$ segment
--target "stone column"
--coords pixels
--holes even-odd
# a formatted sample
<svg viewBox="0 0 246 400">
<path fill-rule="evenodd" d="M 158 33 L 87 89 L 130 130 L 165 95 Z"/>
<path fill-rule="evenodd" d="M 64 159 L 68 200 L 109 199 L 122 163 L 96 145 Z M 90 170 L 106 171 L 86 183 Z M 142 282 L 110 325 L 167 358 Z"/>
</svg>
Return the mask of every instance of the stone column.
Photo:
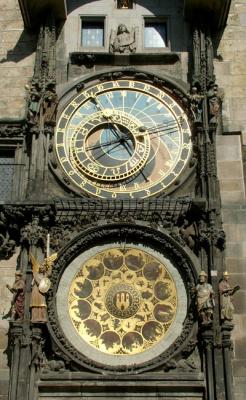
<svg viewBox="0 0 246 400">
<path fill-rule="evenodd" d="M 232 382 L 232 373 L 231 352 L 232 348 L 231 337 L 231 332 L 233 328 L 233 324 L 231 323 L 224 323 L 221 328 L 222 336 L 222 344 L 223 356 L 224 372 L 225 392 L 226 396 L 226 400 L 233 400 L 234 396 L 233 397 Z"/>
<path fill-rule="evenodd" d="M 201 334 L 202 344 L 205 356 L 205 362 L 206 378 L 207 396 L 207 400 L 215 400 L 215 392 L 214 371 L 214 357 L 213 353 L 214 345 L 214 337 L 212 328 L 211 323 L 210 325 L 202 327 L 201 328 Z"/>
</svg>

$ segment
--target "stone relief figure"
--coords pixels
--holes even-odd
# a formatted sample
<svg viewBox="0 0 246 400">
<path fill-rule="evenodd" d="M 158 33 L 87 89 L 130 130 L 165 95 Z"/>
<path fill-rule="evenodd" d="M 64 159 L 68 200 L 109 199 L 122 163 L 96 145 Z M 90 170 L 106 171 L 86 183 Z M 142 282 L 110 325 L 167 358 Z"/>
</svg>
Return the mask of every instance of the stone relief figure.
<svg viewBox="0 0 246 400">
<path fill-rule="evenodd" d="M 18 270 L 15 274 L 15 281 L 12 287 L 8 284 L 6 286 L 10 291 L 13 295 L 12 299 L 11 304 L 10 316 L 11 320 L 22 320 L 24 316 L 24 297 L 25 283 L 22 277 L 24 275 L 19 271 Z"/>
<path fill-rule="evenodd" d="M 195 289 L 196 293 L 196 303 L 197 307 L 198 315 L 202 323 L 203 324 L 207 324 L 212 322 L 213 311 L 214 307 L 214 293 L 211 285 L 206 282 L 207 278 L 207 274 L 203 271 L 201 271 L 199 275 L 199 282 Z"/>
<path fill-rule="evenodd" d="M 232 303 L 232 298 L 235 292 L 241 288 L 238 285 L 233 287 L 231 287 L 228 281 L 229 279 L 229 275 L 227 271 L 223 272 L 223 277 L 219 284 L 220 304 L 220 310 L 221 320 L 224 322 L 233 320 L 234 308 L 233 304 Z"/>
<path fill-rule="evenodd" d="M 49 289 L 51 284 L 49 276 L 51 276 L 53 264 L 57 257 L 57 253 L 55 253 L 49 257 L 45 258 L 42 264 L 39 263 L 34 256 L 30 252 L 30 258 L 32 265 L 33 276 L 31 298 L 30 304 L 31 312 L 31 321 L 34 323 L 47 323 L 47 317 L 46 312 L 47 306 L 45 296 Z"/>
<path fill-rule="evenodd" d="M 136 50 L 136 28 L 134 27 L 129 31 L 125 24 L 120 24 L 117 30 L 117 34 L 114 29 L 111 31 L 110 40 L 110 46 L 109 51 L 112 53 L 134 53 Z"/>
</svg>

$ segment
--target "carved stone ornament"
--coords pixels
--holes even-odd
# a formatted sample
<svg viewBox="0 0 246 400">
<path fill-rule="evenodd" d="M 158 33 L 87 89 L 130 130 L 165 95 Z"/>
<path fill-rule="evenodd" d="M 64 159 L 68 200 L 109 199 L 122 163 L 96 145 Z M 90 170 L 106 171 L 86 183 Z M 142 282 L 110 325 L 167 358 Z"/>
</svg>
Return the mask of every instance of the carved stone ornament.
<svg viewBox="0 0 246 400">
<path fill-rule="evenodd" d="M 130 373 L 148 371 L 162 365 L 177 354 L 191 352 L 190 343 L 195 347 L 194 334 L 195 329 L 193 296 L 191 288 L 195 286 L 195 267 L 184 250 L 168 235 L 150 228 L 129 224 L 112 224 L 105 226 L 89 229 L 71 241 L 59 258 L 55 266 L 51 277 L 52 285 L 47 295 L 48 326 L 52 339 L 59 349 L 59 356 L 65 361 L 69 358 L 75 368 L 85 367 L 98 372 L 108 372 L 112 371 Z M 163 284 L 157 277 L 152 282 L 149 276 L 149 268 L 154 268 L 158 274 L 162 267 L 158 262 L 155 268 L 150 261 L 154 257 L 163 261 L 176 281 L 183 300 L 179 299 L 179 304 L 186 304 L 185 309 L 179 308 L 177 313 L 181 313 L 179 319 L 183 321 L 172 334 L 172 326 L 169 334 L 162 339 L 160 337 L 155 344 L 156 354 L 154 358 L 151 352 L 139 350 L 136 343 L 144 345 L 137 330 L 132 326 L 128 327 L 133 334 L 124 335 L 127 346 L 122 338 L 122 346 L 117 342 L 118 322 L 122 323 L 123 330 L 129 322 L 128 312 L 141 322 L 141 302 L 138 293 L 152 296 L 148 287 L 153 287 L 155 295 L 153 314 L 159 322 L 165 317 L 172 325 L 168 310 L 159 310 L 156 282 Z M 107 317 L 107 311 L 102 315 L 100 303 L 101 291 L 105 286 L 107 300 L 106 307 L 114 314 L 119 316 L 113 319 L 109 316 L 115 325 L 112 331 L 111 335 L 115 341 L 115 346 L 106 346 L 107 341 L 111 341 L 112 337 L 106 338 L 105 332 L 93 316 L 97 310 L 102 318 Z M 129 251 L 134 253 L 131 258 L 140 262 L 137 275 L 141 275 L 143 257 L 149 261 L 143 269 L 142 285 L 147 285 L 145 290 L 134 286 L 130 281 L 136 273 L 129 260 L 122 264 L 121 258 L 127 259 Z M 161 323 L 155 322 L 155 326 L 147 328 L 148 320 L 140 332 L 144 337 L 148 335 L 153 344 L 154 336 L 161 336 Z M 105 258 L 105 252 L 115 253 L 116 261 L 112 265 Z M 123 285 L 116 280 L 119 274 L 127 274 L 128 283 Z M 76 300 L 77 292 L 86 289 L 85 300 L 81 298 Z M 100 336 L 97 342 L 93 342 L 90 334 L 93 330 L 93 335 Z M 97 268 L 90 272 L 90 264 L 99 263 Z M 147 302 L 148 311 L 143 312 L 143 316 L 151 312 L 151 304 Z M 105 320 L 105 328 L 109 333 L 111 328 L 106 326 L 109 322 Z M 83 274 L 86 272 L 90 273 L 84 281 Z M 165 293 L 170 297 L 171 286 Z M 118 260 L 122 266 L 115 270 Z M 71 325 L 71 330 L 66 328 L 66 324 Z M 112 275 L 112 286 L 108 283 Z M 82 326 L 86 320 L 86 330 Z M 93 285 L 93 294 L 89 293 Z M 100 275 L 89 275 L 93 272 Z"/>
<path fill-rule="evenodd" d="M 136 52 L 136 41 L 137 31 L 136 27 L 133 27 L 130 31 L 125 24 L 120 24 L 117 29 L 117 31 L 113 30 L 111 32 L 110 39 L 110 43 L 109 52 L 114 53 L 127 54 Z"/>
</svg>

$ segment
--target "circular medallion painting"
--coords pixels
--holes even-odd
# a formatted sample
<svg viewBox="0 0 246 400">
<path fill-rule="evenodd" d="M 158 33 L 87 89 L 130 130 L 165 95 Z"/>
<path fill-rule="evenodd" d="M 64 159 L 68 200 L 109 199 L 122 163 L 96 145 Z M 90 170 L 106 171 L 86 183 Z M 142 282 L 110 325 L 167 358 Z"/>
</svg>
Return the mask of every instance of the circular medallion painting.
<svg viewBox="0 0 246 400">
<path fill-rule="evenodd" d="M 147 361 L 152 356 L 162 352 L 170 345 L 181 332 L 182 326 L 186 313 L 186 301 L 185 289 L 181 278 L 176 268 L 166 259 L 158 253 L 147 249 L 142 246 L 135 246 L 103 245 L 100 251 L 91 250 L 76 258 L 67 269 L 63 275 L 57 294 L 58 313 L 61 325 L 66 335 L 79 351 L 100 362 L 124 363 L 128 364 Z M 66 308 L 62 310 L 61 303 Z"/>
</svg>

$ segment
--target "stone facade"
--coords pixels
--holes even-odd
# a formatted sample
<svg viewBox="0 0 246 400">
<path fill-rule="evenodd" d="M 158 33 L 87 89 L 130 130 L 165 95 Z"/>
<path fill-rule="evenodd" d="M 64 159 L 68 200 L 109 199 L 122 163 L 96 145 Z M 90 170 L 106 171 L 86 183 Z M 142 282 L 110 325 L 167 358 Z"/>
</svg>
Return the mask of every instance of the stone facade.
<svg viewBox="0 0 246 400">
<path fill-rule="evenodd" d="M 245 344 L 246 316 L 245 312 L 246 302 L 246 277 L 245 273 L 246 253 L 246 242 L 244 236 L 246 225 L 245 181 L 246 117 L 246 69 L 245 65 L 246 49 L 246 6 L 245 1 L 232 0 L 232 2 L 227 25 L 219 42 L 214 61 L 216 80 L 219 86 L 224 91 L 223 108 L 223 131 L 217 137 L 217 164 L 222 203 L 223 225 L 226 235 L 225 265 L 230 274 L 232 284 L 240 284 L 241 290 L 235 296 L 234 302 L 236 313 L 234 320 L 235 324 L 233 335 L 233 372 L 235 400 L 243 400 L 245 396 L 246 360 Z M 0 1 L 0 38 L 1 42 L 0 59 L 0 119 L 23 120 L 26 116 L 27 106 L 25 85 L 30 83 L 33 73 L 37 35 L 24 30 L 22 18 L 17 0 Z M 106 36 L 105 47 L 101 52 L 108 52 L 110 31 L 117 28 L 118 23 L 123 23 L 130 27 L 134 26 L 138 27 L 137 53 L 143 52 L 143 43 L 139 32 L 142 28 L 143 16 L 150 17 L 162 10 L 162 1 L 146 1 L 145 6 L 136 4 L 134 10 L 116 10 L 115 1 L 102 0 L 93 2 L 83 2 L 83 6 L 76 8 L 76 1 L 68 1 L 68 19 L 60 30 L 57 40 L 57 91 L 60 96 L 64 93 L 64 89 L 78 80 L 83 75 L 87 76 L 108 70 L 107 63 L 80 65 L 71 62 L 71 54 L 82 50 L 79 44 L 80 33 L 79 20 L 81 15 L 98 15 L 98 9 L 103 10 L 102 15 L 110 15 L 106 21 Z M 178 53 L 179 57 L 171 64 L 169 59 L 161 65 L 152 64 L 149 61 L 140 65 L 132 63 L 131 67 L 176 79 L 188 90 L 189 74 L 188 52 L 191 46 L 188 24 L 184 22 L 182 12 L 183 0 L 171 1 L 165 3 L 165 14 L 170 17 L 169 34 L 172 40 L 168 50 Z M 7 400 L 8 362 L 6 351 L 7 344 L 8 322 L 5 318 L 0 323 L 0 400 Z M 17 260 L 17 253 L 9 260 L 0 262 L 2 277 L 0 289 L 2 295 L 0 309 L 2 315 L 6 315 L 12 296 L 5 287 L 6 283 L 12 283 Z M 49 176 L 49 194 L 64 196 L 65 191 L 59 188 L 53 176 Z M 118 69 L 117 59 L 113 59 L 115 64 L 110 64 L 110 70 Z M 168 49 L 163 49 L 163 57 Z M 50 399 L 41 395 L 40 399 Z"/>
<path fill-rule="evenodd" d="M 20 119 L 24 118 L 26 110 L 26 94 L 25 85 L 28 84 L 33 74 L 33 69 L 35 57 L 36 41 L 36 35 L 32 33 L 28 33 L 24 28 L 23 22 L 18 2 L 17 0 L 11 0 L 7 2 L 1 1 L 0 6 L 1 10 L 0 25 L 0 38 L 1 43 L 0 58 L 0 83 L 1 87 L 0 112 L 0 119 L 6 118 L 15 119 Z"/>
<path fill-rule="evenodd" d="M 217 138 L 217 149 L 218 173 L 220 180 L 223 216 L 223 224 L 226 234 L 227 245 L 225 262 L 233 283 L 239 282 L 241 287 L 240 291 L 235 297 L 234 303 L 236 311 L 235 322 L 235 327 L 233 335 L 234 343 L 234 354 L 233 367 L 235 394 L 235 399 L 243 400 L 245 396 L 246 360 L 244 332 L 246 321 L 245 311 L 246 303 L 245 269 L 246 261 L 246 243 L 244 239 L 246 226 L 245 180 L 244 157 L 246 114 L 246 97 L 245 93 L 246 81 L 246 67 L 244 62 L 246 55 L 246 5 L 244 1 L 233 0 L 231 6 L 227 24 L 217 50 L 219 59 L 215 61 L 215 71 L 218 84 L 224 89 L 223 115 L 224 135 Z"/>
</svg>

